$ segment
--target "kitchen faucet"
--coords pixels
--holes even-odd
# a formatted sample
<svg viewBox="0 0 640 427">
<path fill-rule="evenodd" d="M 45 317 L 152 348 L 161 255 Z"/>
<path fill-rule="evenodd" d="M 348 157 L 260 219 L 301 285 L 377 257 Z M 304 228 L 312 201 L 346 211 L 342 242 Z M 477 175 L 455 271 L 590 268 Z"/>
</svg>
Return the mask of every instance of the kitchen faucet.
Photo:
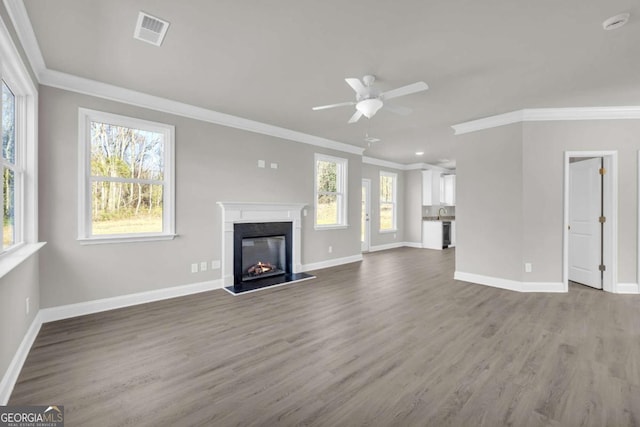
<svg viewBox="0 0 640 427">
<path fill-rule="evenodd" d="M 446 208 L 440 208 L 438 211 L 438 217 L 436 218 L 440 219 L 441 215 L 441 211 L 444 211 L 444 213 L 447 213 Z"/>
</svg>

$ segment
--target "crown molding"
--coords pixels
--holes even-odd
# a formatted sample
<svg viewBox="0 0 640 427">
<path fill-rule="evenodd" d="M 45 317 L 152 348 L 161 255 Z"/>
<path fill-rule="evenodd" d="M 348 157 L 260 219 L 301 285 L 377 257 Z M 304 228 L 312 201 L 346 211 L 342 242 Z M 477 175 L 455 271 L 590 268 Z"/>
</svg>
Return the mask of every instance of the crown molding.
<svg viewBox="0 0 640 427">
<path fill-rule="evenodd" d="M 215 124 L 284 139 L 334 150 L 359 155 L 365 152 L 363 148 L 272 125 L 267 124 L 220 112 L 140 92 L 62 72 L 46 69 L 40 73 L 40 83 L 44 85 L 141 107 Z"/>
<path fill-rule="evenodd" d="M 452 170 L 429 164 L 425 163 L 402 164 L 393 162 L 370 157 L 364 156 L 362 158 L 362 163 L 377 166 L 395 169 L 403 171 L 414 170 L 435 170 L 445 172 L 452 172 Z"/>
<path fill-rule="evenodd" d="M 362 163 L 372 165 L 389 168 L 400 170 L 406 170 L 406 165 L 389 161 L 379 159 L 365 156 L 362 156 Z"/>
<path fill-rule="evenodd" d="M 25 7 L 22 0 L 5 0 L 3 1 L 16 32 L 34 73 L 39 81 L 41 72 L 46 69 L 46 66 L 41 52 L 32 26 Z"/>
<path fill-rule="evenodd" d="M 468 133 L 515 123 L 541 121 L 597 120 L 640 119 L 640 106 L 611 106 L 609 107 L 586 107 L 564 108 L 546 108 L 524 109 L 457 124 L 452 126 L 455 135 L 460 135 Z"/>
</svg>

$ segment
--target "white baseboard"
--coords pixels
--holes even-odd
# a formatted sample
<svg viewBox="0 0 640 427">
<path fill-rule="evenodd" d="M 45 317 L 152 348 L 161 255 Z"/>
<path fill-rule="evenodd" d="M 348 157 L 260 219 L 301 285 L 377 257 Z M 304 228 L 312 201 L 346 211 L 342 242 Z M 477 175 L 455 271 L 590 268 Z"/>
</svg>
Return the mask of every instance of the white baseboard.
<svg viewBox="0 0 640 427">
<path fill-rule="evenodd" d="M 422 249 L 423 247 L 422 242 L 404 242 L 403 241 L 402 246 L 407 247 Z"/>
<path fill-rule="evenodd" d="M 350 257 L 337 258 L 319 262 L 314 263 L 304 264 L 301 267 L 301 272 L 313 271 L 315 270 L 333 267 L 350 263 L 359 262 L 363 260 L 362 253 L 357 255 L 349 256 Z"/>
<path fill-rule="evenodd" d="M 19 346 L 0 383 L 0 406 L 6 406 L 8 402 L 22 368 L 32 346 L 39 332 L 42 322 L 41 314 L 39 311 L 36 315 Z"/>
<path fill-rule="evenodd" d="M 567 290 L 562 282 L 524 282 L 475 274 L 456 271 L 453 279 L 468 282 L 503 289 L 520 292 L 541 292 L 562 293 L 567 292 Z"/>
<path fill-rule="evenodd" d="M 43 323 L 111 310 L 141 304 L 188 295 L 223 288 L 223 283 L 221 279 L 211 281 L 166 288 L 126 295 L 54 307 L 41 309 L 39 313 Z"/>
<path fill-rule="evenodd" d="M 393 243 L 381 245 L 373 246 L 370 247 L 370 252 L 382 251 L 385 250 L 399 248 L 404 246 L 407 244 L 404 242 L 395 242 Z"/>
<path fill-rule="evenodd" d="M 614 293 L 623 294 L 640 294 L 640 288 L 639 284 L 635 283 L 618 283 L 616 287 L 616 292 Z"/>
</svg>

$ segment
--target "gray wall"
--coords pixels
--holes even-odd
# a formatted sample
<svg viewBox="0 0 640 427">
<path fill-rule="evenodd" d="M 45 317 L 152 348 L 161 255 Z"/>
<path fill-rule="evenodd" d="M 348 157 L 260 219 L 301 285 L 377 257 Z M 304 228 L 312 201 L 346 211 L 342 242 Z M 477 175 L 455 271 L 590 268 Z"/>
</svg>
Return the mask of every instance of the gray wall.
<svg viewBox="0 0 640 427">
<path fill-rule="evenodd" d="M 456 145 L 456 271 L 513 280 L 521 280 L 523 219 L 522 214 L 522 126 L 517 124 L 457 136 Z"/>
<path fill-rule="evenodd" d="M 40 86 L 40 185 L 39 210 L 41 239 L 50 242 L 41 253 L 40 262 L 42 307 L 49 307 L 211 280 L 220 278 L 220 270 L 190 273 L 190 263 L 221 259 L 221 211 L 216 201 L 299 202 L 308 204 L 308 216 L 303 218 L 302 263 L 307 264 L 360 254 L 359 233 L 360 217 L 361 157 L 171 115 L 48 87 Z M 80 245 L 77 241 L 77 191 L 78 107 L 82 107 L 175 125 L 176 132 L 176 229 L 178 237 L 171 241 L 92 245 Z M 317 151 L 348 159 L 349 194 L 348 217 L 350 228 L 341 230 L 315 231 L 313 227 L 313 191 L 314 155 Z M 256 167 L 259 159 L 279 163 L 278 169 Z M 333 246 L 333 253 L 328 253 L 328 245 Z"/>
<path fill-rule="evenodd" d="M 38 256 L 36 253 L 6 275 L 0 279 L 0 378 L 2 378 L 39 309 L 40 305 L 39 298 Z M 30 297 L 30 314 L 26 314 L 25 299 Z"/>
<path fill-rule="evenodd" d="M 404 224 L 405 216 L 404 212 L 405 200 L 405 178 L 404 171 L 370 164 L 362 164 L 362 179 L 371 179 L 371 247 L 392 244 L 404 241 Z M 393 233 L 380 233 L 380 218 L 379 214 L 380 192 L 380 171 L 385 171 L 397 174 L 398 179 L 397 190 L 397 205 L 398 209 L 397 218 L 397 232 Z M 358 241 L 360 240 L 358 234 Z"/>
<path fill-rule="evenodd" d="M 524 229 L 523 254 L 525 261 L 533 263 L 533 272 L 524 274 L 525 281 L 558 282 L 562 280 L 563 193 L 563 161 L 565 151 L 611 150 L 618 152 L 618 283 L 636 283 L 637 245 L 638 171 L 637 154 L 640 149 L 640 120 L 598 120 L 593 121 L 539 122 L 525 123 L 524 128 L 523 174 L 524 182 Z"/>
<path fill-rule="evenodd" d="M 422 244 L 422 212 L 423 208 L 422 203 L 422 174 L 421 170 L 409 170 L 404 173 L 405 177 L 404 218 L 404 242 Z"/>
<path fill-rule="evenodd" d="M 456 208 L 457 230 L 456 271 L 527 282 L 562 282 L 563 201 L 564 151 L 618 151 L 618 283 L 637 283 L 637 251 L 638 169 L 637 154 L 640 149 L 640 120 L 598 120 L 593 121 L 556 121 L 515 124 L 458 136 L 456 144 L 457 170 L 457 204 Z M 524 262 L 532 263 L 532 273 L 524 273 Z"/>
</svg>

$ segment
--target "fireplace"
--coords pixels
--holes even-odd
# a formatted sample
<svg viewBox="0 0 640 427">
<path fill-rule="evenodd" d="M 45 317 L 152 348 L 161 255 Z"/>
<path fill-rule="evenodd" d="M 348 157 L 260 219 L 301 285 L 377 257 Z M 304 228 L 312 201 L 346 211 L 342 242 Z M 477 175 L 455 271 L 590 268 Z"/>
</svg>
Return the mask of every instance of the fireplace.
<svg viewBox="0 0 640 427">
<path fill-rule="evenodd" d="M 244 223 L 234 224 L 234 285 L 241 285 L 245 282 L 257 281 L 276 276 L 285 275 L 292 272 L 291 264 L 292 242 L 292 222 L 267 222 L 265 223 Z"/>
<path fill-rule="evenodd" d="M 221 272 L 225 290 L 235 295 L 254 291 L 272 286 L 277 286 L 309 279 L 315 277 L 302 272 L 301 255 L 301 235 L 302 211 L 305 205 L 301 203 L 222 202 L 217 202 L 222 210 L 222 253 Z M 249 273 L 250 268 L 265 270 L 256 275 Z M 270 268 L 274 268 L 273 274 L 267 274 Z M 263 264 L 269 264 L 273 267 L 264 268 Z M 241 253 L 244 246 L 246 254 Z M 281 254 L 284 245 L 284 255 Z"/>
</svg>

